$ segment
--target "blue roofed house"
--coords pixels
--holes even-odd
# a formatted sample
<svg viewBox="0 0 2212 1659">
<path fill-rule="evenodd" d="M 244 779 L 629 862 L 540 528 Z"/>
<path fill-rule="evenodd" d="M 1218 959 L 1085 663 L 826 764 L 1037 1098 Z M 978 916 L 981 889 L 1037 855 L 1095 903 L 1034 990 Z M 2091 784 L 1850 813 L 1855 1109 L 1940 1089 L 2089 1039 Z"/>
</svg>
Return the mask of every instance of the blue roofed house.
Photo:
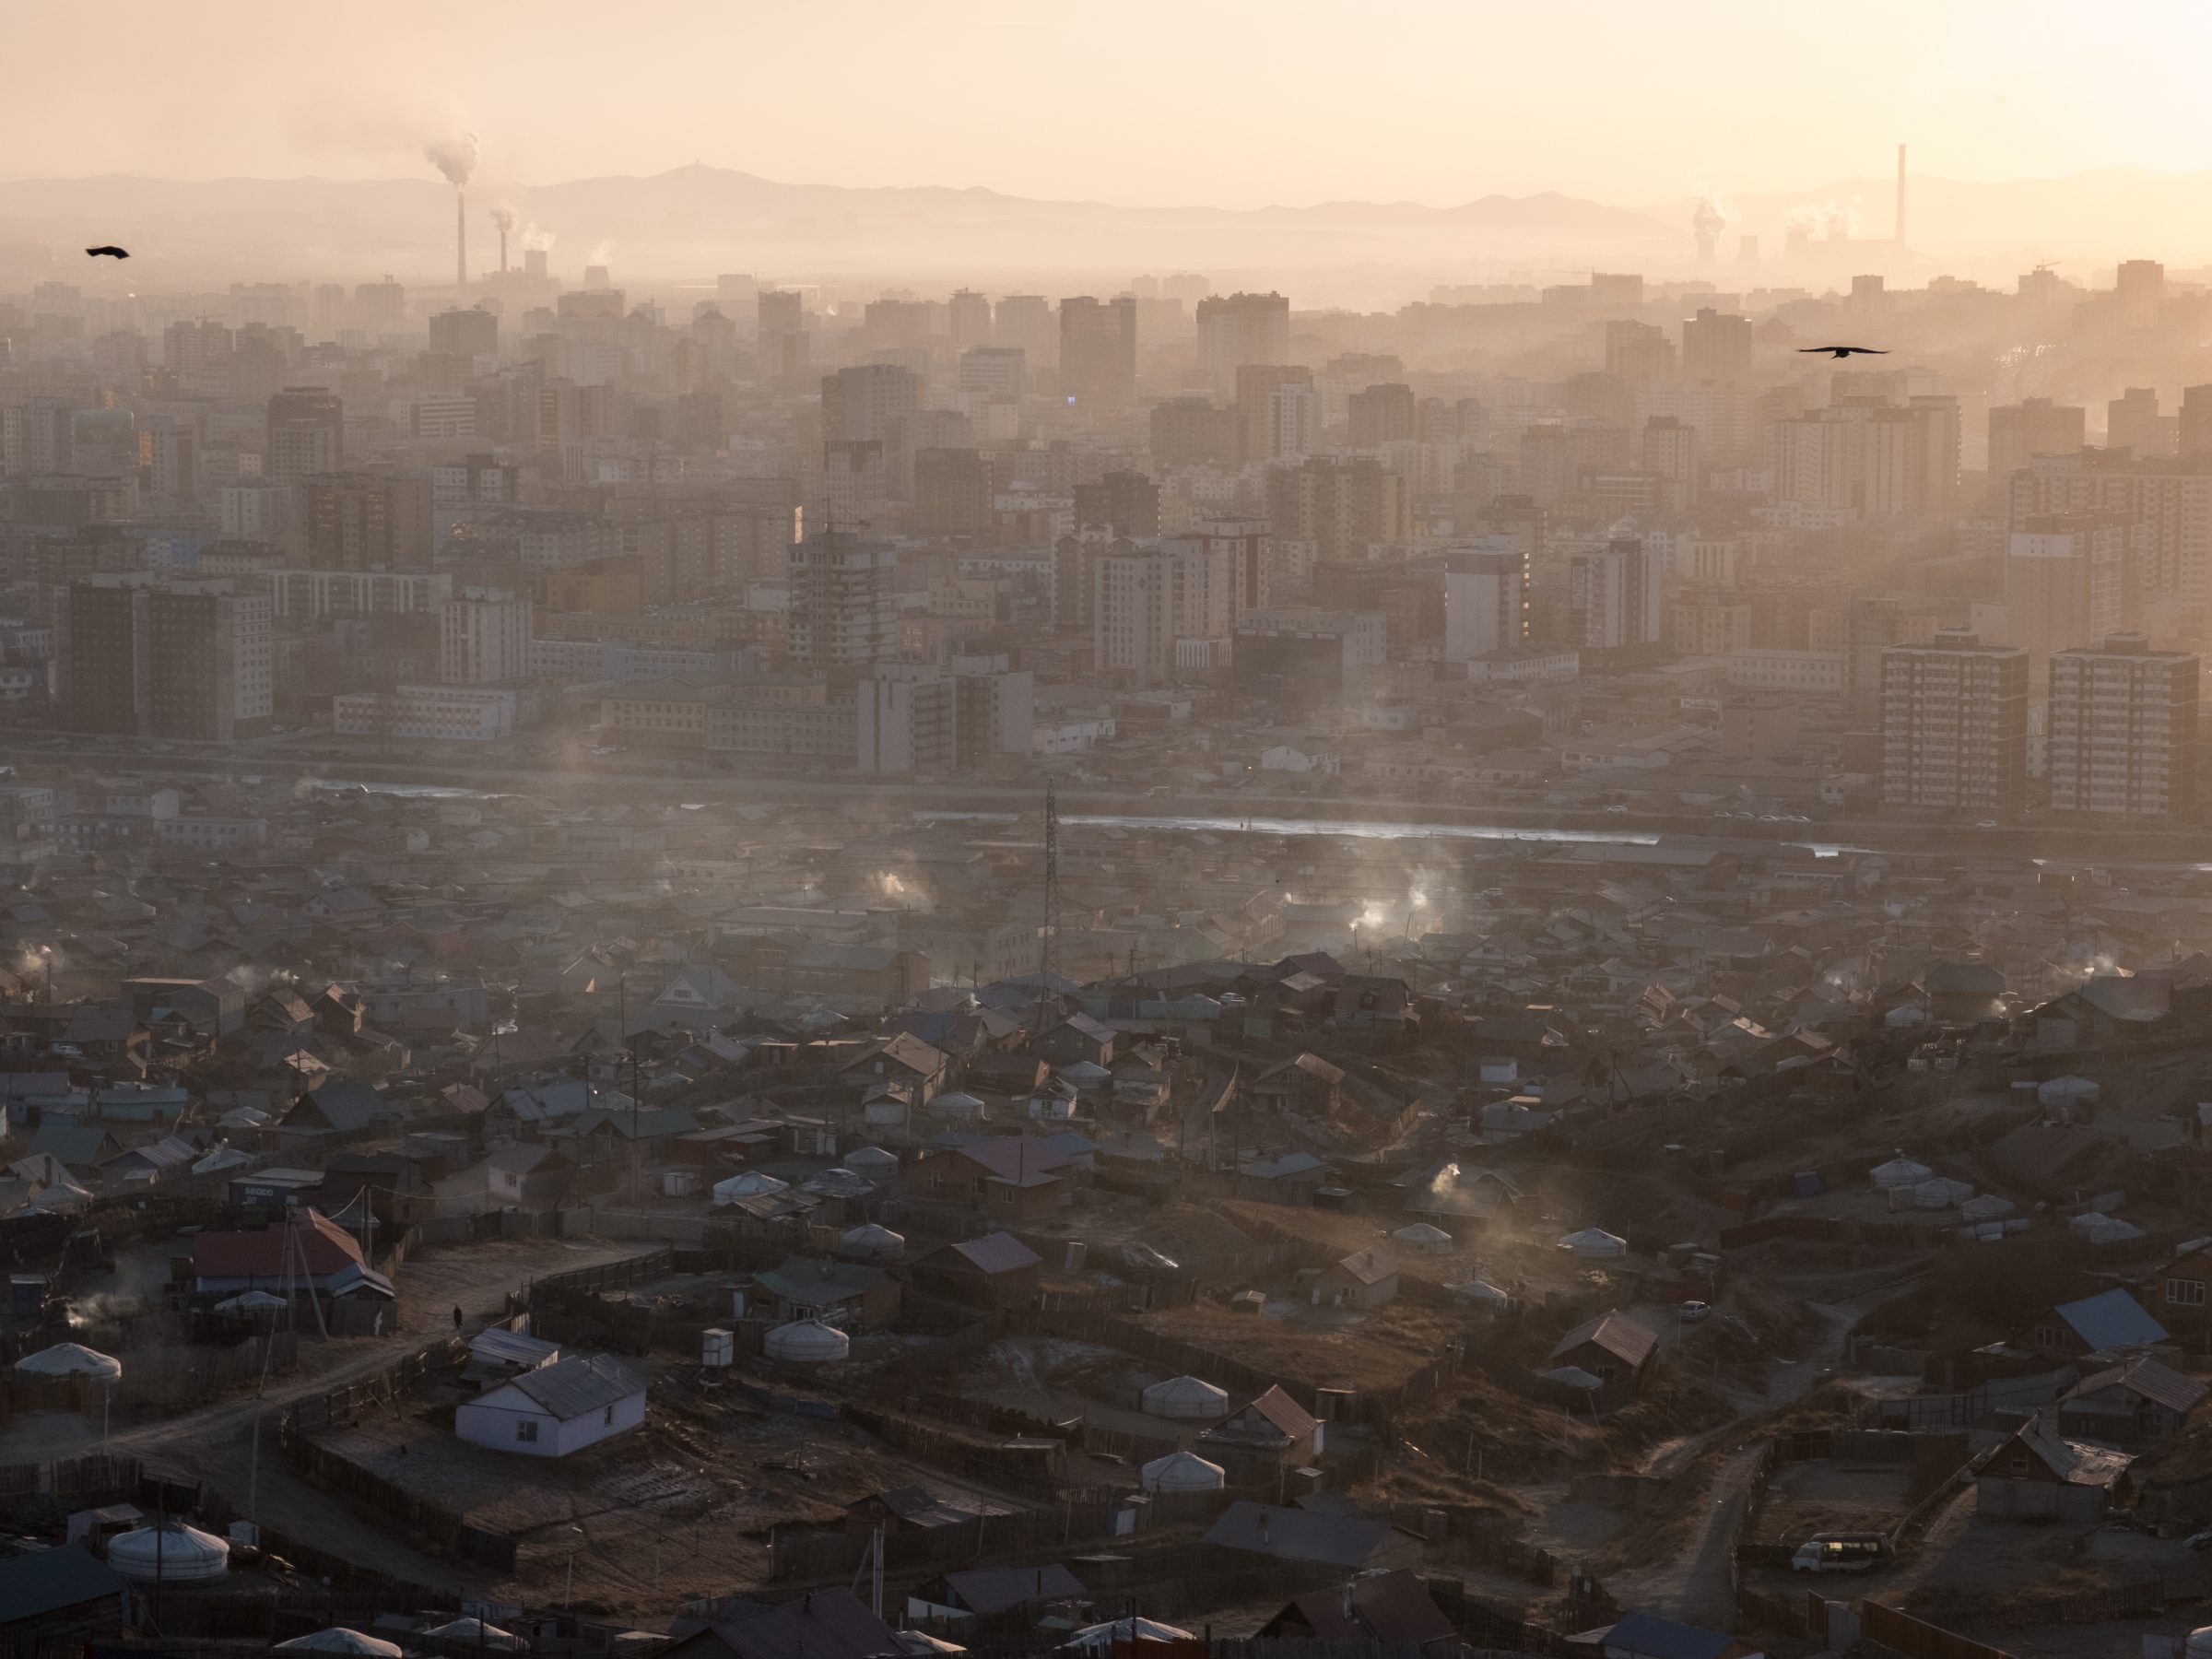
<svg viewBox="0 0 2212 1659">
<path fill-rule="evenodd" d="M 370 1084 L 356 1079 L 332 1078 L 300 1098 L 278 1119 L 278 1130 L 285 1135 L 312 1136 L 335 1133 L 359 1133 L 393 1115 L 383 1095 Z"/>
<path fill-rule="evenodd" d="M 1759 1650 L 1731 1635 L 1675 1621 L 1649 1613 L 1631 1611 L 1622 1616 L 1602 1637 L 1601 1652 L 1605 1659 L 1755 1659 Z"/>
<path fill-rule="evenodd" d="M 2171 1340 L 2168 1331 L 2125 1288 L 2114 1288 L 2053 1307 L 2037 1318 L 2022 1345 L 2055 1358 L 2071 1359 L 2156 1346 Z"/>
</svg>

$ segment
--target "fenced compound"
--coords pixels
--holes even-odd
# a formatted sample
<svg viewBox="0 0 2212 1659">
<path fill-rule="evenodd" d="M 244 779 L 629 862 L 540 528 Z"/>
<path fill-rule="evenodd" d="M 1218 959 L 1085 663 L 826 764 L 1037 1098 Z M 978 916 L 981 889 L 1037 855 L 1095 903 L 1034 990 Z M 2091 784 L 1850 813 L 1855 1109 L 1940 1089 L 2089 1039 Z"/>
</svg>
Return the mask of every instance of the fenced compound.
<svg viewBox="0 0 2212 1659">
<path fill-rule="evenodd" d="M 1864 1636 L 1914 1659 L 2013 1659 L 2006 1651 L 1988 1645 L 1869 1599 L 1858 1604 Z"/>
</svg>

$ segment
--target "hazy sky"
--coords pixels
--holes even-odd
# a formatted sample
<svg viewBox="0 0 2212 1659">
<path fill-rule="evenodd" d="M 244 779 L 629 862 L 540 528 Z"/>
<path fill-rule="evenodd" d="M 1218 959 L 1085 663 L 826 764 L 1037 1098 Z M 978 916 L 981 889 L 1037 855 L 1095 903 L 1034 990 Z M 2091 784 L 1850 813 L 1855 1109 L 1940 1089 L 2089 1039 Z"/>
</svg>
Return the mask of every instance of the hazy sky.
<svg viewBox="0 0 2212 1659">
<path fill-rule="evenodd" d="M 1728 0 L 1665 7 L 1637 0 L 853 0 L 830 8 L 742 0 L 331 5 L 237 0 L 211 8 L 165 0 L 21 0 L 9 10 L 7 175 L 423 175 L 419 146 L 440 131 L 471 127 L 482 136 L 486 178 L 530 183 L 708 161 L 798 183 L 983 185 L 1014 194 L 1239 206 L 1348 198 L 1450 202 L 1550 189 L 1628 205 L 1673 199 L 1706 177 L 1726 194 L 1790 190 L 1886 171 L 1900 137 L 1912 145 L 1915 171 L 1971 179 L 2050 176 L 2108 165 L 2212 168 L 2212 128 L 2194 107 L 2212 36 L 2212 8 L 2190 0 L 1860 0 L 1847 6 Z"/>
</svg>

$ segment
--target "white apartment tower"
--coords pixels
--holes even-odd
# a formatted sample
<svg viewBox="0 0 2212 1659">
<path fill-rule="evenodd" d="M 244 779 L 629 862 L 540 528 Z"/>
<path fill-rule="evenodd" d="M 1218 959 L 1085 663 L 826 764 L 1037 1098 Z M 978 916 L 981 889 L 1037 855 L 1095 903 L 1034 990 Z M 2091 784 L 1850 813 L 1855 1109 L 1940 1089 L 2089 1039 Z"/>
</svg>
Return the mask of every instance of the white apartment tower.
<svg viewBox="0 0 2212 1659">
<path fill-rule="evenodd" d="M 532 601 L 494 589 L 467 589 L 441 606 L 441 680 L 445 685 L 495 685 L 520 679 L 527 676 L 532 629 Z"/>
<path fill-rule="evenodd" d="M 2193 653 L 2154 652 L 2141 635 L 2115 635 L 2100 643 L 2059 650 L 2051 655 L 2047 725 L 2047 770 L 2052 810 L 2106 821 L 2171 822 L 2194 816 L 2199 738 L 2200 658 Z"/>
</svg>

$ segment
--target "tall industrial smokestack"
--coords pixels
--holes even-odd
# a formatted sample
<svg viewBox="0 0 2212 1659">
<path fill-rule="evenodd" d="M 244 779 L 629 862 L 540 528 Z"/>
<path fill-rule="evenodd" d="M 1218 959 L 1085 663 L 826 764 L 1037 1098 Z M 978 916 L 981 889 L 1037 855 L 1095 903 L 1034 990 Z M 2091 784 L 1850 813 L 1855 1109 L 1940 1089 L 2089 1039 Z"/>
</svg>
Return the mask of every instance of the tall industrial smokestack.
<svg viewBox="0 0 2212 1659">
<path fill-rule="evenodd" d="M 1895 242 L 1901 250 L 1906 242 L 1906 145 L 1900 142 L 1897 152 L 1896 206 L 1895 212 Z"/>
<path fill-rule="evenodd" d="M 456 187 L 457 226 L 457 288 L 465 290 L 467 283 L 465 218 L 466 214 L 465 191 Z"/>
<path fill-rule="evenodd" d="M 502 205 L 493 208 L 491 217 L 499 237 L 500 257 L 500 274 L 503 278 L 508 273 L 508 237 L 518 222 L 518 215 L 512 206 Z"/>
</svg>

